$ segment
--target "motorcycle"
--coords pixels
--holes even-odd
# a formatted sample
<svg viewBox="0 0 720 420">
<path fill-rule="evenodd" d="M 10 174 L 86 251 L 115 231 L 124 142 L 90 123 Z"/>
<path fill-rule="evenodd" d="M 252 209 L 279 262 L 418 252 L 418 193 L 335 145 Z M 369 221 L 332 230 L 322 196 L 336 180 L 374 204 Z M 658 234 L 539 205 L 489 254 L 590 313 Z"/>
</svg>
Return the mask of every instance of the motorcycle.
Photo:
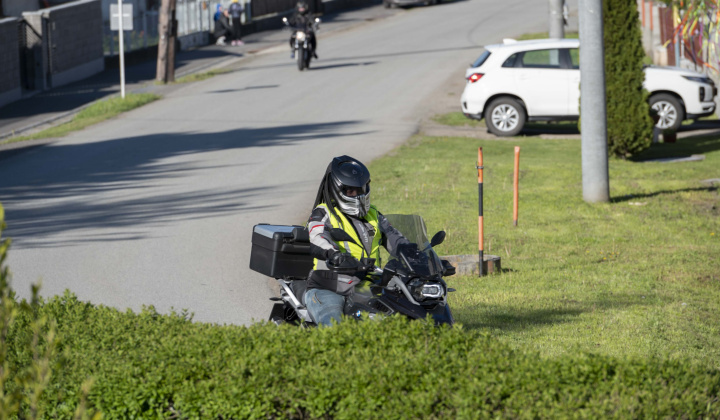
<svg viewBox="0 0 720 420">
<path fill-rule="evenodd" d="M 310 64 L 313 54 L 310 44 L 311 33 L 314 34 L 319 28 L 320 19 L 315 17 L 311 28 L 303 27 L 305 28 L 294 28 L 294 47 L 295 58 L 297 61 L 298 69 L 302 71 L 307 68 L 310 69 Z M 283 23 L 290 28 L 289 20 L 285 17 L 283 17 Z"/>
<path fill-rule="evenodd" d="M 454 321 L 447 299 L 447 293 L 456 291 L 448 286 L 443 278 L 455 274 L 455 268 L 447 260 L 441 260 L 433 248 L 445 240 L 445 231 L 438 232 L 428 242 L 424 220 L 418 215 L 385 215 L 391 224 L 411 242 L 398 247 L 397 257 L 391 257 L 385 266 L 381 268 L 375 265 L 375 259 L 362 258 L 356 263 L 334 266 L 326 261 L 327 269 L 340 274 L 349 274 L 362 278 L 351 297 L 347 299 L 343 311 L 345 315 L 358 320 L 366 318 L 373 319 L 400 313 L 410 319 L 425 319 L 429 314 L 435 323 L 452 325 Z M 269 258 L 260 248 L 261 237 L 253 237 L 253 253 L 249 268 L 275 278 L 280 287 L 280 297 L 270 298 L 277 302 L 272 308 L 269 320 L 277 324 L 291 323 L 308 327 L 317 326 L 302 301 L 307 285 L 307 277 L 313 265 L 307 229 L 299 226 L 283 227 L 268 225 L 255 225 L 254 231 L 278 228 L 285 228 L 281 236 L 275 230 L 273 247 L 286 257 L 275 255 Z M 330 234 L 334 240 L 354 242 L 348 234 L 340 229 L 331 229 Z"/>
</svg>

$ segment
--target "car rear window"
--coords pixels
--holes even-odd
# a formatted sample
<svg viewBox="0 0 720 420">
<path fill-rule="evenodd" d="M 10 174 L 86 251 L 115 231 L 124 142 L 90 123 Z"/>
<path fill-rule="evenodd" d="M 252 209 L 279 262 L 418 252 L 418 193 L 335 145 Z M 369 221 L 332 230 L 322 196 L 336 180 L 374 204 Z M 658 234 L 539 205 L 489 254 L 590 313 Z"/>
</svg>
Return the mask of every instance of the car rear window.
<svg viewBox="0 0 720 420">
<path fill-rule="evenodd" d="M 471 67 L 476 68 L 481 66 L 487 59 L 491 54 L 489 51 L 485 50 L 472 64 Z"/>
</svg>

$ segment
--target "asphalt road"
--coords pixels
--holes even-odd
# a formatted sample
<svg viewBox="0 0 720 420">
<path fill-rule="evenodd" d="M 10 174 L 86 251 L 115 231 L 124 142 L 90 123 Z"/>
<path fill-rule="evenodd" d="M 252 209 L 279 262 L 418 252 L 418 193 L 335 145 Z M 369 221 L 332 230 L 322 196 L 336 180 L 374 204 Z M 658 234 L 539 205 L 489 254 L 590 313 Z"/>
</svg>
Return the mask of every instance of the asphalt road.
<svg viewBox="0 0 720 420">
<path fill-rule="evenodd" d="M 410 8 L 396 15 L 326 36 L 319 32 L 319 59 L 308 72 L 299 73 L 286 45 L 272 49 L 226 74 L 180 88 L 161 100 L 48 145 L 0 160 L 0 200 L 6 208 L 7 234 L 14 242 L 7 262 L 13 273 L 13 286 L 21 296 L 29 296 L 30 284 L 42 280 L 41 295 L 52 296 L 69 289 L 81 299 L 123 309 L 154 305 L 159 312 L 187 309 L 201 322 L 244 324 L 267 318 L 272 303 L 267 278 L 248 269 L 252 226 L 260 222 L 279 224 L 303 223 L 309 213 L 321 175 L 333 156 L 347 154 L 368 162 L 400 145 L 417 130 L 420 115 L 433 102 L 433 94 L 452 74 L 462 78 L 464 67 L 478 55 L 481 46 L 524 33 L 547 29 L 547 2 L 534 0 L 461 0 L 436 6 Z"/>
</svg>

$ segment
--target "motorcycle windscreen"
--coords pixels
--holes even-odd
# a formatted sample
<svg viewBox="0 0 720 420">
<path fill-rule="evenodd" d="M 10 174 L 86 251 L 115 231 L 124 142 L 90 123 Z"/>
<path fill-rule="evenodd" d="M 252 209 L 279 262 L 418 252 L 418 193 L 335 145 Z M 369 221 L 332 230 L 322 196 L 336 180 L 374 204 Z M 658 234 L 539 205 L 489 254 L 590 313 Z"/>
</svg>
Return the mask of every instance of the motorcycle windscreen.
<svg viewBox="0 0 720 420">
<path fill-rule="evenodd" d="M 404 259 L 410 263 L 413 272 L 422 277 L 431 277 L 436 275 L 440 275 L 443 271 L 441 260 L 430 245 L 424 220 L 421 216 L 416 215 L 390 214 L 385 216 L 393 227 L 401 233 L 412 243 L 417 244 L 417 252 L 407 249 L 398 251 L 406 257 L 400 259 L 402 264 L 406 266 Z M 390 259 L 396 259 L 392 255 Z"/>
</svg>

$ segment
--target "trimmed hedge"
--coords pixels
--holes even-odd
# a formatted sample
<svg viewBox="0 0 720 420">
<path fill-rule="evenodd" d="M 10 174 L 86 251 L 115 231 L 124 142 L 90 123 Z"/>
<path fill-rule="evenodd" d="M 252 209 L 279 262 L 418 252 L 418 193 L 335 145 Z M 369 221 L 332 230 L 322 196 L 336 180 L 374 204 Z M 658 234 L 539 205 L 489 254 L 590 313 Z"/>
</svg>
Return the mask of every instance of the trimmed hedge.
<svg viewBox="0 0 720 420">
<path fill-rule="evenodd" d="M 81 397 L 80 386 L 89 377 L 94 378 L 87 405 L 102 412 L 105 419 L 153 418 L 220 419 L 291 418 L 380 419 L 525 417 L 530 418 L 584 417 L 597 418 L 720 417 L 720 371 L 678 361 L 642 360 L 619 360 L 584 353 L 555 360 L 542 360 L 535 354 L 514 351 L 483 333 L 454 328 L 440 328 L 424 322 L 410 322 L 396 316 L 380 322 L 347 322 L 332 328 L 309 329 L 261 324 L 245 327 L 193 323 L 186 314 L 160 315 L 151 307 L 138 314 L 80 302 L 70 292 L 36 307 L 38 315 L 58 320 L 59 351 L 52 379 L 42 398 L 47 418 L 70 418 Z M 28 336 L 29 314 L 23 314 L 10 333 L 10 347 L 20 348 Z M 31 357 L 23 352 L 10 352 L 11 370 L 19 371 L 31 362 Z"/>
<path fill-rule="evenodd" d="M 618 157 L 627 158 L 649 147 L 652 140 L 652 130 L 653 124 L 648 103 L 648 92 L 643 88 L 644 74 L 642 67 L 645 54 L 642 47 L 642 38 L 638 16 L 637 2 L 633 0 L 604 0 L 603 4 L 606 90 L 607 126 L 609 153 Z"/>
</svg>

